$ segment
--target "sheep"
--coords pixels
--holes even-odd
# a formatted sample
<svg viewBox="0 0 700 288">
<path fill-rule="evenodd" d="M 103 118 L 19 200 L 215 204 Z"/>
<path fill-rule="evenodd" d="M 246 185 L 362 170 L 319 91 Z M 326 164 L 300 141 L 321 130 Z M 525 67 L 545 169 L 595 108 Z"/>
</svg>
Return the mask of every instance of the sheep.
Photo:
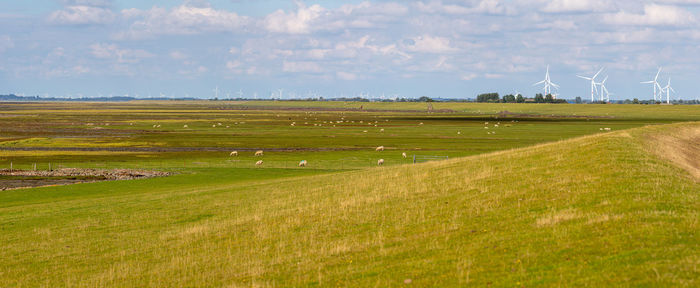
<svg viewBox="0 0 700 288">
<path fill-rule="evenodd" d="M 236 151 L 232 151 L 230 154 L 230 156 L 238 156 L 238 152 Z"/>
<path fill-rule="evenodd" d="M 307 163 L 307 161 L 305 160 L 303 160 L 299 162 L 298 166 L 301 167 L 306 167 Z"/>
<path fill-rule="evenodd" d="M 384 151 L 385 147 L 384 146 L 380 146 L 376 148 L 375 151 L 382 152 L 380 151 Z"/>
<path fill-rule="evenodd" d="M 183 128 L 188 128 L 188 125 L 184 124 L 186 125 L 183 125 Z"/>
<path fill-rule="evenodd" d="M 384 164 L 384 159 L 379 159 L 377 163 L 378 166 L 380 166 Z"/>
<path fill-rule="evenodd" d="M 420 122 L 419 125 L 424 125 L 424 123 L 422 122 Z"/>
<path fill-rule="evenodd" d="M 383 127 L 381 130 L 380 128 L 380 132 L 384 132 L 384 131 Z"/>
<path fill-rule="evenodd" d="M 261 150 L 259 150 L 255 152 L 255 156 L 263 156 L 263 151 Z"/>
<path fill-rule="evenodd" d="M 214 128 L 217 126 L 215 124 L 211 126 Z"/>
<path fill-rule="evenodd" d="M 606 131 L 611 131 L 611 128 L 602 128 Z"/>
<path fill-rule="evenodd" d="M 460 135 L 461 135 L 461 131 L 458 131 L 457 134 Z"/>
<path fill-rule="evenodd" d="M 257 166 L 261 166 L 263 164 L 263 160 L 259 160 L 254 164 Z"/>
<path fill-rule="evenodd" d="M 403 158 L 407 158 L 407 154 L 404 152 L 403 151 L 402 156 Z"/>
</svg>

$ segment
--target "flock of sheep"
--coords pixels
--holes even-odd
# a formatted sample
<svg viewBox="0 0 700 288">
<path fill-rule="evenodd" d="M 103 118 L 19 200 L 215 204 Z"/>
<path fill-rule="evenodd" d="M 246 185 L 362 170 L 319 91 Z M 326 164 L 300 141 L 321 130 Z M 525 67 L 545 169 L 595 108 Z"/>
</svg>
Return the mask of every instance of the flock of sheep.
<svg viewBox="0 0 700 288">
<path fill-rule="evenodd" d="M 308 162 L 306 160 L 302 160 L 298 163 L 298 167 L 306 167 Z M 257 150 L 254 155 L 254 156 L 258 157 L 259 156 L 261 157 L 265 155 L 264 154 L 263 150 Z M 384 151 L 386 147 L 382 146 L 375 147 L 375 151 L 380 152 Z M 233 151 L 228 155 L 231 157 L 235 157 L 239 156 L 239 152 L 237 151 Z M 382 166 L 384 164 L 385 160 L 384 159 L 380 159 L 376 162 L 378 166 Z M 257 166 L 261 166 L 264 162 L 263 160 L 259 160 L 254 164 Z M 401 154 L 403 158 L 407 158 L 407 154 L 405 152 L 401 152 L 403 153 Z"/>
</svg>

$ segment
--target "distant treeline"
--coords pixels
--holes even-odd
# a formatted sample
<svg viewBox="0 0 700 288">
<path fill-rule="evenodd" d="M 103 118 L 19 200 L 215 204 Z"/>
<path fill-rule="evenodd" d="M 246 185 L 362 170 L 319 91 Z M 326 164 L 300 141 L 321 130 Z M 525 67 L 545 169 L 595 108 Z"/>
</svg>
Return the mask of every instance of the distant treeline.
<svg viewBox="0 0 700 288">
<path fill-rule="evenodd" d="M 353 102 L 470 102 L 493 103 L 573 103 L 580 104 L 584 103 L 601 104 L 609 104 L 606 102 L 593 102 L 582 100 L 582 97 L 577 97 L 573 100 L 555 99 L 551 94 L 544 96 L 540 93 L 536 94 L 534 98 L 526 98 L 519 94 L 515 95 L 509 94 L 502 97 L 497 93 L 485 93 L 477 96 L 477 99 L 469 98 L 431 98 L 426 96 L 422 96 L 418 98 L 403 98 L 383 99 L 356 97 L 325 98 L 321 97 L 315 98 L 275 99 L 230 98 L 224 99 L 212 98 L 214 99 L 182 98 L 168 98 L 164 97 L 150 98 L 140 98 L 125 96 L 97 97 L 65 98 L 32 96 L 18 96 L 13 94 L 5 95 L 0 95 L 0 101 L 30 102 L 32 101 L 71 102 L 124 102 L 141 100 L 164 101 L 182 101 L 197 100 L 220 101 L 258 101 L 262 100 L 285 101 L 330 101 Z M 662 104 L 666 102 L 650 100 L 641 100 L 636 99 L 616 100 L 609 102 L 616 104 Z M 671 104 L 691 105 L 700 104 L 700 100 L 672 100 Z"/>
<path fill-rule="evenodd" d="M 476 102 L 493 103 L 569 103 L 564 99 L 555 99 L 553 95 L 549 94 L 544 96 L 540 93 L 536 94 L 534 98 L 526 98 L 519 94 L 515 95 L 511 94 L 505 95 L 501 98 L 498 93 L 485 93 L 477 96 Z"/>
</svg>

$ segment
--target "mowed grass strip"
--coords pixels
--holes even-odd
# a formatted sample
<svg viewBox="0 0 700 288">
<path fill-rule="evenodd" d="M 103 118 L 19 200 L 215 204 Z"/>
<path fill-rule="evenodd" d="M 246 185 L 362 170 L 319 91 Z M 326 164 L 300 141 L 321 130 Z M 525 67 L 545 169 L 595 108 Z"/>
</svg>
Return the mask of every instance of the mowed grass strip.
<svg viewBox="0 0 700 288">
<path fill-rule="evenodd" d="M 107 183 L 79 185 L 71 195 L 61 200 L 62 187 L 9 192 L 16 204 L 0 208 L 1 244 L 0 286 L 262 286 L 399 286 L 409 282 L 414 286 L 663 286 L 697 286 L 699 277 L 698 216 L 700 186 L 688 171 L 649 152 L 663 143 L 648 140 L 655 134 L 682 140 L 695 139 L 672 131 L 697 131 L 698 122 L 622 131 L 446 161 L 323 175 L 236 183 L 234 174 L 229 180 L 215 176 L 217 185 L 208 185 L 201 179 L 180 178 L 179 185 L 165 185 L 164 178 L 141 181 L 139 185 L 111 186 Z M 79 197 L 96 193 L 99 197 Z"/>
</svg>

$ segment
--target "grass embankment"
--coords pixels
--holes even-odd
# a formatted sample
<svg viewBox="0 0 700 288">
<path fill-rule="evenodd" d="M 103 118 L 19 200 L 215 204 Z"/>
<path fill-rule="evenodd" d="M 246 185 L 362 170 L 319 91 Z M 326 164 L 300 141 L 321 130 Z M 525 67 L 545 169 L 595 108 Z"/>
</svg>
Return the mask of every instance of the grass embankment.
<svg viewBox="0 0 700 288">
<path fill-rule="evenodd" d="M 265 180 L 253 175 L 237 183 L 234 172 L 205 179 L 192 179 L 188 175 L 132 182 L 83 184 L 71 187 L 56 187 L 0 193 L 0 243 L 4 243 L 0 255 L 0 286 L 242 286 L 400 286 L 409 281 L 413 286 L 560 286 L 696 286 L 700 277 L 699 217 L 698 184 L 689 171 L 650 152 L 674 143 L 693 154 L 692 139 L 698 139 L 698 123 L 632 129 L 447 161 L 314 176 Z M 691 164 L 698 159 L 677 156 Z"/>
</svg>

